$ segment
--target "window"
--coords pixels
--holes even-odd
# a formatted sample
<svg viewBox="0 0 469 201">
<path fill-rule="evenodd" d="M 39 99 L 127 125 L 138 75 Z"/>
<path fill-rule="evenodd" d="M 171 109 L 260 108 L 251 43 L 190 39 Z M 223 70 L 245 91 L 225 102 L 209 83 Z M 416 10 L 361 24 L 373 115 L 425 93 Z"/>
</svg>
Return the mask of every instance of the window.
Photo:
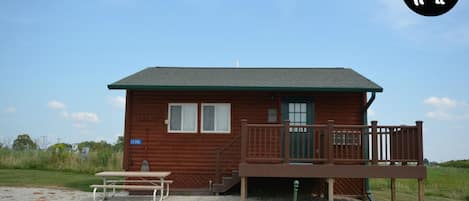
<svg viewBox="0 0 469 201">
<path fill-rule="evenodd" d="M 288 104 L 289 110 L 289 120 L 291 125 L 307 125 L 307 104 L 305 103 L 290 103 Z M 307 129 L 305 128 L 290 128 L 290 132 L 307 132 Z"/>
<path fill-rule="evenodd" d="M 197 133 L 197 103 L 170 103 L 168 109 L 168 117 L 169 121 L 168 126 L 168 132 L 173 132 L 173 133 L 177 132 L 182 133 Z"/>
<path fill-rule="evenodd" d="M 209 133 L 229 133 L 231 125 L 231 108 L 229 103 L 206 103 L 202 105 L 202 122 L 201 120 L 202 127 L 202 132 Z"/>
</svg>

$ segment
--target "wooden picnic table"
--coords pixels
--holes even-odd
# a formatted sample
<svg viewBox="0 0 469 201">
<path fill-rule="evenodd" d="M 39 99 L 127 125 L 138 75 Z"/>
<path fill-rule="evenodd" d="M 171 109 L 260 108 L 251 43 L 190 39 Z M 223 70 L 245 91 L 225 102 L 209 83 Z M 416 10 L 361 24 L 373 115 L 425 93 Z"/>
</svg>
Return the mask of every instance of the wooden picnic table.
<svg viewBox="0 0 469 201">
<path fill-rule="evenodd" d="M 95 185 L 93 186 L 103 188 L 104 198 L 105 200 L 107 195 L 106 188 L 112 188 L 115 193 L 115 188 L 130 189 L 134 189 L 147 190 L 151 189 L 154 190 L 153 197 L 155 201 L 156 197 L 156 190 L 159 189 L 161 193 L 160 201 L 169 195 L 169 185 L 173 181 L 165 181 L 165 178 L 172 173 L 168 171 L 151 171 L 147 172 L 137 171 L 105 171 L 94 174 L 103 178 L 103 185 Z M 112 177 L 123 177 L 138 178 L 136 179 L 131 179 L 115 180 L 108 179 Z M 125 183 L 132 183 L 147 184 L 145 185 L 134 186 L 130 185 L 125 185 Z M 166 196 L 164 196 L 164 186 L 165 182 L 167 185 L 167 189 Z M 124 185 L 117 185 L 117 183 L 124 183 Z M 153 180 L 153 178 L 158 178 L 158 180 Z M 95 188 L 94 193 L 97 189 Z M 94 200 L 95 198 L 95 193 L 94 194 Z"/>
</svg>

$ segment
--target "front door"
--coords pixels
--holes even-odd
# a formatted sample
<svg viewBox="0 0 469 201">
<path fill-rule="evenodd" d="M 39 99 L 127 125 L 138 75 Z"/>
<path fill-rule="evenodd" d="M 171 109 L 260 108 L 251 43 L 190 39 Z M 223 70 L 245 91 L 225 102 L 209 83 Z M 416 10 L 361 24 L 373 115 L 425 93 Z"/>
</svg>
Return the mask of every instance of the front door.
<svg viewBox="0 0 469 201">
<path fill-rule="evenodd" d="M 290 120 L 290 125 L 310 125 L 313 123 L 314 105 L 312 100 L 307 98 L 287 98 L 283 101 L 282 108 L 282 120 Z M 298 128 L 292 127 L 294 128 L 290 128 L 290 158 L 293 160 L 298 159 L 298 161 L 305 159 L 312 159 L 314 151 L 313 146 L 313 128 L 303 128 L 305 127 Z"/>
</svg>

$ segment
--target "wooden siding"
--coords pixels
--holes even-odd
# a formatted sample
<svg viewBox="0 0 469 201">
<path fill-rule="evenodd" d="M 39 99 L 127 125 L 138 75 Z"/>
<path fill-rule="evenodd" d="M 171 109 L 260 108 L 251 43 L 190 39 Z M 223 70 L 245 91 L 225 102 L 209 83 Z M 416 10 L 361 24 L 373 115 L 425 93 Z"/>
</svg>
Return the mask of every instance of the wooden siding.
<svg viewBox="0 0 469 201">
<path fill-rule="evenodd" d="M 338 124 L 363 124 L 363 113 L 362 109 L 365 101 L 363 93 L 299 93 L 277 92 L 217 92 L 211 91 L 203 92 L 189 91 L 185 92 L 179 91 L 127 91 L 127 100 L 126 109 L 124 169 L 129 170 L 139 170 L 142 160 L 148 160 L 152 171 L 171 171 L 175 188 L 208 188 L 210 180 L 215 181 L 215 155 L 217 149 L 224 146 L 240 134 L 241 119 L 248 119 L 250 123 L 267 123 L 267 109 L 272 108 L 277 108 L 279 121 L 281 112 L 280 103 L 281 97 L 308 97 L 314 100 L 314 123 L 325 123 L 332 118 Z M 231 103 L 231 134 L 179 133 L 168 133 L 165 121 L 168 115 L 168 103 L 198 103 L 199 110 L 198 117 L 199 124 L 198 128 L 200 132 L 200 103 Z M 364 195 L 364 179 L 337 179 L 335 187 L 339 194 L 358 195 Z M 227 168 L 223 168 L 223 175 L 230 175 L 232 170 L 237 168 L 240 158 L 240 144 L 238 140 L 233 146 L 222 158 L 223 164 L 229 164 Z M 142 145 L 129 145 L 130 138 L 142 139 Z"/>
</svg>

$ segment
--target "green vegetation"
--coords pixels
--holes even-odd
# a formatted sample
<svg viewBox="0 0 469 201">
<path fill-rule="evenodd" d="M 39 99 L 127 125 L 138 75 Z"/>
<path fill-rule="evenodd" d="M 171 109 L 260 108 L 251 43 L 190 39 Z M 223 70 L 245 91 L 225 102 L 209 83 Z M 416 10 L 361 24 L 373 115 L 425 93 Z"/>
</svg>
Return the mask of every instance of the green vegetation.
<svg viewBox="0 0 469 201">
<path fill-rule="evenodd" d="M 445 167 L 429 167 L 427 170 L 427 178 L 425 181 L 425 199 L 429 201 L 469 201 L 469 169 Z M 416 179 L 397 179 L 396 188 L 397 186 L 397 199 L 401 201 L 413 201 L 417 200 L 417 183 Z M 371 179 L 371 188 L 376 200 L 385 201 L 390 200 L 390 179 Z"/>
<path fill-rule="evenodd" d="M 7 169 L 26 169 L 49 170 L 54 170 L 76 172 L 93 174 L 100 171 L 109 170 L 122 170 L 122 165 L 123 155 L 122 146 L 123 141 L 120 137 L 115 145 L 111 145 L 104 141 L 97 142 L 89 141 L 82 142 L 78 144 L 78 149 L 72 152 L 72 145 L 63 143 L 57 143 L 44 150 L 37 149 L 37 146 L 27 134 L 21 134 L 15 141 L 11 149 L 6 147 L 0 148 L 0 168 Z"/>
<path fill-rule="evenodd" d="M 19 151 L 7 149 L 0 149 L 0 168 L 7 169 L 28 169 L 51 170 L 69 171 L 86 173 L 90 173 L 90 174 L 105 170 L 121 170 L 123 152 L 101 151 L 90 151 L 87 156 L 83 156 L 79 153 L 70 152 L 64 151 L 60 152 L 39 150 L 31 150 Z"/>
<path fill-rule="evenodd" d="M 46 187 L 62 187 L 86 191 L 91 191 L 89 185 L 98 183 L 102 182 L 100 178 L 93 175 L 89 174 L 70 172 L 55 171 L 43 170 L 30 170 L 8 169 L 0 169 L 0 186 L 17 186 Z"/>
<path fill-rule="evenodd" d="M 89 185 L 99 183 L 101 178 L 94 176 L 94 173 L 106 170 L 121 170 L 123 157 L 123 139 L 121 136 L 115 145 L 111 145 L 104 141 L 97 142 L 89 141 L 82 142 L 77 145 L 74 151 L 71 144 L 59 143 L 50 146 L 46 149 L 42 150 L 35 144 L 27 134 L 23 134 L 18 136 L 10 148 L 4 146 L 0 146 L 0 186 L 13 186 L 62 187 L 88 191 L 90 190 Z"/>
<path fill-rule="evenodd" d="M 469 168 L 469 160 L 450 160 L 452 161 L 442 162 L 444 163 L 440 163 L 438 164 L 443 167 L 447 167 L 464 168 Z"/>
</svg>

